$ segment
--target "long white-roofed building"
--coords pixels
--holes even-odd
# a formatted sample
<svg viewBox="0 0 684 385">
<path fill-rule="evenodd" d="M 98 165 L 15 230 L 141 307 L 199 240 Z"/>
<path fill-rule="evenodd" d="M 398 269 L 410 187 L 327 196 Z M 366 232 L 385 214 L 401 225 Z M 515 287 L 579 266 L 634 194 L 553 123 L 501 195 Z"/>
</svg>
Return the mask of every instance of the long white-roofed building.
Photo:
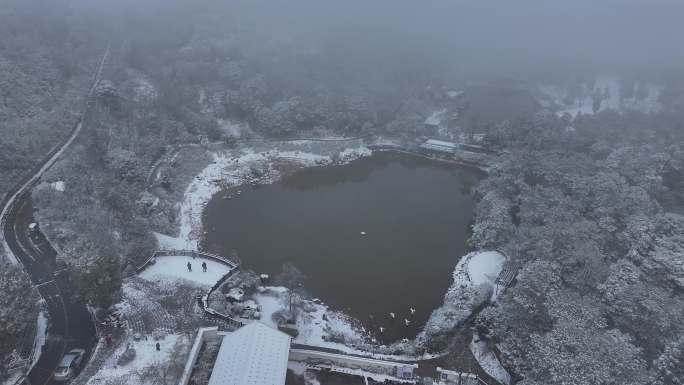
<svg viewBox="0 0 684 385">
<path fill-rule="evenodd" d="M 285 381 L 290 347 L 290 338 L 287 334 L 269 327 L 259 322 L 253 322 L 233 332 L 225 335 L 222 340 L 219 352 L 214 365 L 208 385 L 283 385 Z"/>
<path fill-rule="evenodd" d="M 458 144 L 451 142 L 443 141 L 441 140 L 429 139 L 420 145 L 420 149 L 426 152 L 431 152 L 436 153 L 453 155 L 458 149 Z"/>
</svg>

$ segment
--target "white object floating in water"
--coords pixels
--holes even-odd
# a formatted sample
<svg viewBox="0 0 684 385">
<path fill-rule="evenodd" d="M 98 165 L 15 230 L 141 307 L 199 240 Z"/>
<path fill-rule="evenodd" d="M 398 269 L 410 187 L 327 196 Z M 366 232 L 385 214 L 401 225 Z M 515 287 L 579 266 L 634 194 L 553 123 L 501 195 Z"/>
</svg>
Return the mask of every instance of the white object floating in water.
<svg viewBox="0 0 684 385">
<path fill-rule="evenodd" d="M 360 234 L 362 235 L 366 235 L 366 232 L 365 231 L 361 231 Z"/>
<path fill-rule="evenodd" d="M 410 308 L 410 310 L 411 314 L 415 314 L 416 310 L 414 308 Z"/>
<path fill-rule="evenodd" d="M 395 318 L 395 313 L 391 312 L 389 314 L 391 318 Z"/>
<path fill-rule="evenodd" d="M 405 325 L 408 326 L 409 326 L 409 325 L 411 321 L 407 319 L 404 319 Z"/>
<path fill-rule="evenodd" d="M 385 329 L 383 328 L 385 327 L 380 326 L 379 329 L 380 333 L 383 333 Z"/>
</svg>

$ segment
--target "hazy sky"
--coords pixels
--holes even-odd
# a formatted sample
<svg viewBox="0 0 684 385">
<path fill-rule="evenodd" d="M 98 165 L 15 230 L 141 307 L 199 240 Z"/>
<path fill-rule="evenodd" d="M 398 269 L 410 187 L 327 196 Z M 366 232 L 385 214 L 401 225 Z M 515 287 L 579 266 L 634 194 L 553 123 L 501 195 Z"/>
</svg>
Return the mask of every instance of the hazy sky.
<svg viewBox="0 0 684 385">
<path fill-rule="evenodd" d="M 684 1 L 668 0 L 529 0 L 503 1 L 463 0 L 347 0 L 343 1 L 321 0 L 250 0 L 249 4 L 262 18 L 262 27 L 289 28 L 321 36 L 331 33 L 349 33 L 352 37 L 361 32 L 366 33 L 368 41 L 380 44 L 412 45 L 430 48 L 438 55 L 447 55 L 464 63 L 477 66 L 499 66 L 503 64 L 533 66 L 541 64 L 611 67 L 660 66 L 681 65 L 684 60 Z"/>
<path fill-rule="evenodd" d="M 226 25 L 238 24 L 265 41 L 269 39 L 289 39 L 305 48 L 309 45 L 344 51 L 351 48 L 348 54 L 387 55 L 387 60 L 401 60 L 392 57 L 397 52 L 463 70 L 503 74 L 544 72 L 549 69 L 562 73 L 587 69 L 595 72 L 606 73 L 647 69 L 684 68 L 684 0 L 349 0 L 123 0 L 112 2 L 101 0 L 105 6 L 125 8 L 128 14 L 150 13 L 151 17 L 158 18 L 176 3 L 184 7 L 202 8 L 218 17 L 225 16 Z M 186 19 L 188 11 L 178 11 L 178 17 Z M 97 6 L 92 0 L 71 0 Z"/>
</svg>

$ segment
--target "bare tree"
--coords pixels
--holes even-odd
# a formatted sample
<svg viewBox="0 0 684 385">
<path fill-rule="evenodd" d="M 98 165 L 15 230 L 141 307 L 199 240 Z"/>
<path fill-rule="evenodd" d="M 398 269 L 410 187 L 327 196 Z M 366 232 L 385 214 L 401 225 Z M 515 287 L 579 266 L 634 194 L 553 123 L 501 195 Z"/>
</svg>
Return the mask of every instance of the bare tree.
<svg viewBox="0 0 684 385">
<path fill-rule="evenodd" d="M 303 288 L 303 284 L 306 279 L 305 274 L 293 264 L 289 262 L 283 264 L 283 270 L 277 277 L 276 281 L 287 288 L 289 293 L 289 312 L 292 314 L 293 299 L 295 294 L 301 294 Z"/>
</svg>

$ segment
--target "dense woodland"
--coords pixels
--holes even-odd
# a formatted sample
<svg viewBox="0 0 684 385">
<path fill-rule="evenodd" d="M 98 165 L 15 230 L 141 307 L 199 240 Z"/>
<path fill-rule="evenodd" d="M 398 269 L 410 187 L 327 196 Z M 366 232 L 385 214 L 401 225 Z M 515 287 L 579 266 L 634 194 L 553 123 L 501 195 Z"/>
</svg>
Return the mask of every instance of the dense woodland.
<svg viewBox="0 0 684 385">
<path fill-rule="evenodd" d="M 97 57 L 91 45 L 94 36 L 82 33 L 88 30 L 89 21 L 55 4 L 43 4 L 43 12 L 36 12 L 34 2 L 4 1 L 0 7 L 0 195 L 2 197 L 46 155 L 54 145 L 65 138 L 73 127 L 82 109 L 93 65 Z M 0 273 L 0 380 L 6 373 L 4 355 L 8 353 L 19 343 L 25 343 L 25 332 L 35 326 L 37 311 L 37 294 L 32 288 L 28 276 L 19 268 L 6 265 L 4 259 L 0 258 L 2 265 Z"/>
<path fill-rule="evenodd" d="M 478 328 L 499 346 L 504 363 L 527 384 L 571 383 L 578 384 L 680 384 L 684 379 L 684 329 L 680 321 L 684 308 L 684 218 L 681 214 L 684 207 L 684 114 L 676 112 L 654 115 L 604 113 L 578 118 L 571 125 L 551 114 L 538 114 L 533 118 L 502 126 L 507 151 L 478 188 L 481 199 L 471 243 L 474 248 L 499 248 L 507 251 L 521 267 L 517 282 L 496 305 L 483 311 L 477 321 Z"/>
<path fill-rule="evenodd" d="M 487 133 L 486 143 L 502 153 L 478 189 L 478 208 L 470 244 L 473 249 L 504 249 L 521 267 L 516 283 L 496 304 L 485 309 L 476 320 L 477 329 L 499 347 L 502 361 L 523 384 L 684 384 L 684 218 L 684 79 L 679 71 L 629 73 L 664 85 L 661 112 L 651 113 L 606 111 L 573 119 L 542 109 L 531 93 L 535 81 L 557 80 L 570 89 L 594 75 L 588 71 L 564 75 L 524 76 L 512 81 L 450 65 L 454 57 L 434 55 L 434 48 L 396 27 L 383 31 L 361 22 L 354 31 L 339 27 L 348 15 L 326 28 L 293 27 L 294 15 L 276 16 L 277 11 L 258 13 L 244 2 L 169 2 L 162 7 L 150 0 L 134 13 L 124 6 L 89 7 L 78 1 L 49 5 L 39 0 L 10 0 L 0 10 L 0 195 L 4 194 L 68 133 L 84 110 L 84 99 L 97 61 L 109 45 L 112 54 L 92 105 L 85 116 L 83 133 L 32 194 L 41 224 L 69 269 L 84 301 L 104 308 L 116 301 L 122 278 L 157 246 L 152 230 L 174 233 L 178 215 L 176 205 L 190 179 L 210 161 L 205 149 L 212 144 L 239 146 L 238 139 L 360 135 L 411 138 L 425 134 L 422 123 L 436 108 L 455 107 L 461 114 L 461 130 Z M 0 347 L 10 346 L 24 324 L 36 318 L 32 301 L 18 301 L 30 287 L 21 270 L 3 266 L 0 277 L 0 327 Z M 172 173 L 151 184 L 148 172 L 161 155 L 184 150 Z M 64 180 L 67 193 L 57 194 L 47 183 Z M 467 91 L 455 102 L 444 96 L 452 88 Z M 259 26 L 268 23 L 271 32 L 281 26 L 284 32 L 270 35 Z M 402 44 L 387 44 L 394 33 L 403 38 Z M 237 122 L 244 127 L 238 138 L 230 127 Z M 383 10 L 371 8 L 369 18 Z"/>
</svg>

